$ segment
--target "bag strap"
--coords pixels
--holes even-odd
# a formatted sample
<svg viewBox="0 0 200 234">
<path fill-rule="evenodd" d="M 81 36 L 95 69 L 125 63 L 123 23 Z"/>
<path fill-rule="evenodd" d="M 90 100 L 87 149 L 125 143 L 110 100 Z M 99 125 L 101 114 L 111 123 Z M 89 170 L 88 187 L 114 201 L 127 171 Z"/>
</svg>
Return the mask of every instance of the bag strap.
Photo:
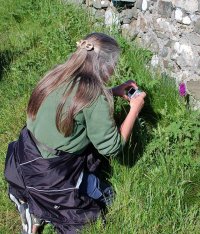
<svg viewBox="0 0 200 234">
<path fill-rule="evenodd" d="M 59 156 L 63 154 L 66 154 L 66 152 L 59 150 L 54 149 L 38 141 L 33 134 L 29 131 L 28 131 L 32 139 L 38 148 L 42 148 L 44 150 L 49 152 L 50 153 L 55 154 L 53 155 Z"/>
</svg>

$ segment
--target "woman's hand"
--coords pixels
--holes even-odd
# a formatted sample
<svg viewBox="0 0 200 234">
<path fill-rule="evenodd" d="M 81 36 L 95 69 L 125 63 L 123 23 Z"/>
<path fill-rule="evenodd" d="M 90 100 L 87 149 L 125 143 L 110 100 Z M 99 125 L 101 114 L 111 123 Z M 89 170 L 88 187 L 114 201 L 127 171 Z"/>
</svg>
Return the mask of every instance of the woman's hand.
<svg viewBox="0 0 200 234">
<path fill-rule="evenodd" d="M 126 142 L 127 142 L 129 138 L 131 133 L 136 119 L 137 119 L 138 115 L 142 108 L 144 104 L 144 99 L 146 95 L 146 93 L 145 92 L 141 92 L 139 95 L 134 97 L 130 99 L 130 105 L 131 107 L 128 114 L 125 119 L 120 128 L 120 132 L 122 136 L 125 141 Z"/>
<path fill-rule="evenodd" d="M 146 97 L 146 93 L 144 92 L 139 93 L 137 96 L 136 96 L 128 100 L 130 100 L 130 105 L 131 109 L 133 109 L 137 110 L 138 114 L 140 112 L 144 104 L 144 98 Z"/>
<path fill-rule="evenodd" d="M 130 89 L 132 87 L 136 88 L 136 89 L 138 88 L 135 82 L 136 81 L 130 80 L 128 80 L 128 81 L 118 86 L 112 88 L 113 96 L 119 96 L 129 101 L 129 99 L 127 95 L 126 96 L 126 91 Z"/>
</svg>

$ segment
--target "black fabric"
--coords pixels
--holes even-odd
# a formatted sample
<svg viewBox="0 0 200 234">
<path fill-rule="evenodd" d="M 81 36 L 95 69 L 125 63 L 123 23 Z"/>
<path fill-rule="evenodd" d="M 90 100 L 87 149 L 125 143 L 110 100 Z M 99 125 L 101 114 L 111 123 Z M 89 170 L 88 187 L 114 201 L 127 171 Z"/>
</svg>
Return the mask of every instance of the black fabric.
<svg viewBox="0 0 200 234">
<path fill-rule="evenodd" d="M 21 132 L 18 141 L 14 142 L 9 145 L 6 159 L 5 172 L 5 177 L 9 184 L 9 191 L 16 197 L 24 200 L 28 202 L 30 208 L 30 212 L 39 218 L 50 221 L 56 226 L 63 225 L 62 228 L 72 225 L 82 226 L 84 224 L 96 220 L 100 213 L 100 207 L 95 202 L 95 201 L 87 196 L 81 195 L 78 188 L 75 188 L 78 179 L 81 173 L 86 166 L 88 156 L 91 157 L 91 153 L 87 152 L 80 155 L 66 153 L 66 154 L 58 157 L 47 159 L 42 158 L 35 144 L 32 140 L 26 127 Z M 68 233 L 67 230 L 62 233 Z"/>
</svg>

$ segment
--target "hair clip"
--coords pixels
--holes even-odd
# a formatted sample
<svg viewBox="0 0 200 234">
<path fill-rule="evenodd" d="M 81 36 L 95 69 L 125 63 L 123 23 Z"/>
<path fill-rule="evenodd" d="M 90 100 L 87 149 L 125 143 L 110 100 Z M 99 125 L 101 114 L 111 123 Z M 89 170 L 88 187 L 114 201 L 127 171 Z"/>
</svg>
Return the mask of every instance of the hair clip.
<svg viewBox="0 0 200 234">
<path fill-rule="evenodd" d="M 86 40 L 82 40 L 78 42 L 76 42 L 77 47 L 82 48 L 80 49 L 85 49 L 89 51 L 93 49 L 94 47 L 94 45 Z"/>
</svg>

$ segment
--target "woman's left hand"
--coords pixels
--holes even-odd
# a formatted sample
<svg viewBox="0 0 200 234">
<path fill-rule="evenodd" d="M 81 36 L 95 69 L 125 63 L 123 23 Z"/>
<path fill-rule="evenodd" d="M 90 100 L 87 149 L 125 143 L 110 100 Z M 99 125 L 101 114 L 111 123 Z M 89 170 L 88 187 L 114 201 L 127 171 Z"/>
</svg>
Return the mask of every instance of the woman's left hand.
<svg viewBox="0 0 200 234">
<path fill-rule="evenodd" d="M 134 83 L 136 82 L 132 80 L 128 80 L 128 81 L 118 86 L 112 88 L 113 96 L 119 96 L 125 99 L 125 100 L 129 100 L 128 95 L 127 97 L 126 91 L 130 89 L 132 87 L 133 87 L 137 89 L 138 87 L 136 83 Z"/>
</svg>

